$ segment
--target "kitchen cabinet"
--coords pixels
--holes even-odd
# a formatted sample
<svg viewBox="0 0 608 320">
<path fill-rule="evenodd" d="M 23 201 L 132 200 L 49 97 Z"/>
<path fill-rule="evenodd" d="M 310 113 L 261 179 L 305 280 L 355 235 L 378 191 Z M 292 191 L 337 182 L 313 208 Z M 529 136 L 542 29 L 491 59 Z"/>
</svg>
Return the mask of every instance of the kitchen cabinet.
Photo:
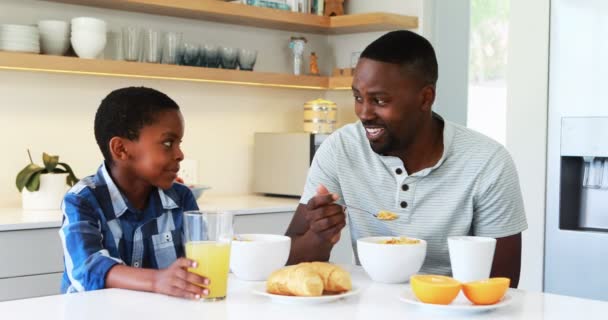
<svg viewBox="0 0 608 320">
<path fill-rule="evenodd" d="M 63 251 L 57 228 L 45 228 L 42 229 L 0 231 L 0 301 L 56 294 L 60 292 L 60 281 L 63 270 Z"/>
</svg>

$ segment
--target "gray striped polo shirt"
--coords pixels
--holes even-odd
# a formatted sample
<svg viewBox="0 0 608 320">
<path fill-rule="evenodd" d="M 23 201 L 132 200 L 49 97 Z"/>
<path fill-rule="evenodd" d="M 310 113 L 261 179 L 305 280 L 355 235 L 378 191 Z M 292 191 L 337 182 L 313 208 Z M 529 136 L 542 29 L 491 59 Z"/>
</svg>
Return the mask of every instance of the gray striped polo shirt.
<svg viewBox="0 0 608 320">
<path fill-rule="evenodd" d="M 381 221 L 368 214 L 349 208 L 348 220 L 355 257 L 358 263 L 356 239 L 370 236 L 396 236 L 403 235 L 427 240 L 427 255 L 421 273 L 451 274 L 447 240 L 449 236 L 477 235 L 498 238 L 517 234 L 528 228 L 517 173 L 511 157 L 503 146 L 484 135 L 448 121 L 444 121 L 443 139 L 444 147 L 443 155 L 436 165 L 412 174 L 407 173 L 402 161 L 396 157 L 378 155 L 372 150 L 362 125 L 359 121 L 342 127 L 325 140 L 315 155 L 300 202 L 305 204 L 314 195 L 318 185 L 323 184 L 332 192 L 338 194 L 346 204 L 372 212 L 387 210 L 397 213 L 401 218 L 391 221 Z"/>
</svg>

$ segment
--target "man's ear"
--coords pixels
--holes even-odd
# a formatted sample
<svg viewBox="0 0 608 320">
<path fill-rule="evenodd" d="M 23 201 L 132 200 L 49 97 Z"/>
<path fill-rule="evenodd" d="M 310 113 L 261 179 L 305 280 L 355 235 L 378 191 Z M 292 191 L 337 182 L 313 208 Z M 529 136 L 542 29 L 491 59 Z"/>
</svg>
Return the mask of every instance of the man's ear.
<svg viewBox="0 0 608 320">
<path fill-rule="evenodd" d="M 426 112 L 430 111 L 434 102 L 436 95 L 435 86 L 433 85 L 426 85 L 426 86 L 422 88 L 421 93 L 422 101 L 421 105 L 422 111 Z"/>
<path fill-rule="evenodd" d="M 121 160 L 123 161 L 129 159 L 129 155 L 128 150 L 129 140 L 119 137 L 113 137 L 109 142 L 109 148 L 111 155 L 114 160 Z"/>
</svg>

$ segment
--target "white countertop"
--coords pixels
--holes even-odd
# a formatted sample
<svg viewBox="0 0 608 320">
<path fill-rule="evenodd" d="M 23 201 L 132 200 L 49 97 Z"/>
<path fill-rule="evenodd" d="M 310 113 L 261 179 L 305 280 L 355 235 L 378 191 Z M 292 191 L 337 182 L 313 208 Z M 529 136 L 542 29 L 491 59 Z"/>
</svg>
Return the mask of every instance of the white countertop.
<svg viewBox="0 0 608 320">
<path fill-rule="evenodd" d="M 217 209 L 230 211 L 237 215 L 259 214 L 285 212 L 294 212 L 300 200 L 292 198 L 269 197 L 258 195 L 247 195 L 217 196 L 204 194 L 198 202 L 200 209 Z M 62 215 L 61 211 L 25 211 L 20 208 L 0 208 L 0 231 L 25 230 L 29 229 L 58 228 L 61 224 Z"/>
<path fill-rule="evenodd" d="M 371 282 L 360 267 L 350 267 L 354 285 L 362 289 L 360 294 L 346 299 L 319 305 L 289 305 L 274 303 L 269 298 L 251 294 L 252 287 L 261 286 L 261 282 L 247 282 L 238 280 L 231 276 L 229 281 L 228 298 L 223 302 L 205 302 L 179 299 L 156 294 L 114 289 L 96 291 L 78 294 L 53 296 L 5 302 L 0 303 L 0 314 L 7 319 L 53 320 L 78 319 L 96 320 L 121 319 L 213 319 L 217 320 L 228 319 L 236 320 L 257 319 L 273 320 L 324 319 L 359 319 L 363 320 L 384 319 L 407 319 L 411 320 L 426 319 L 534 319 L 569 320 L 582 318 L 587 319 L 606 319 L 608 315 L 608 302 L 603 302 L 542 293 L 533 293 L 520 290 L 510 290 L 512 301 L 510 305 L 492 311 L 472 313 L 436 311 L 402 302 L 398 298 L 399 294 L 410 288 L 408 284 L 390 285 Z"/>
</svg>

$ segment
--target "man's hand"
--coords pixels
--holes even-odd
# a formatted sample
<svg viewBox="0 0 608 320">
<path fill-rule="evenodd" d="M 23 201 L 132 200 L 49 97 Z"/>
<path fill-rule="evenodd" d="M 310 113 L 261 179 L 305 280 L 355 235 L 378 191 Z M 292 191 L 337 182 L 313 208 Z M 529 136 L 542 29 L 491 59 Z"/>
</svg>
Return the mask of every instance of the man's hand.
<svg viewBox="0 0 608 320">
<path fill-rule="evenodd" d="M 339 241 L 342 228 L 346 225 L 346 218 L 343 207 L 334 203 L 338 198 L 338 196 L 329 192 L 325 186 L 319 185 L 316 195 L 309 200 L 306 206 L 304 216 L 308 225 L 308 230 L 323 241 L 329 242 L 333 245 Z"/>
<path fill-rule="evenodd" d="M 285 235 L 292 238 L 290 255 L 288 260 L 288 264 L 294 264 L 302 262 L 317 261 L 328 261 L 332 248 L 340 239 L 341 231 L 346 224 L 346 218 L 343 207 L 334 203 L 339 199 L 338 195 L 330 193 L 325 186 L 319 185 L 316 195 L 309 200 L 307 204 L 299 204 Z"/>
<path fill-rule="evenodd" d="M 197 266 L 197 262 L 184 258 L 180 258 L 167 268 L 157 271 L 154 281 L 153 292 L 179 297 L 191 299 L 198 299 L 209 294 L 209 290 L 201 287 L 203 285 L 208 286 L 210 282 L 207 278 L 198 275 L 187 270 L 189 267 L 194 268 Z"/>
</svg>

